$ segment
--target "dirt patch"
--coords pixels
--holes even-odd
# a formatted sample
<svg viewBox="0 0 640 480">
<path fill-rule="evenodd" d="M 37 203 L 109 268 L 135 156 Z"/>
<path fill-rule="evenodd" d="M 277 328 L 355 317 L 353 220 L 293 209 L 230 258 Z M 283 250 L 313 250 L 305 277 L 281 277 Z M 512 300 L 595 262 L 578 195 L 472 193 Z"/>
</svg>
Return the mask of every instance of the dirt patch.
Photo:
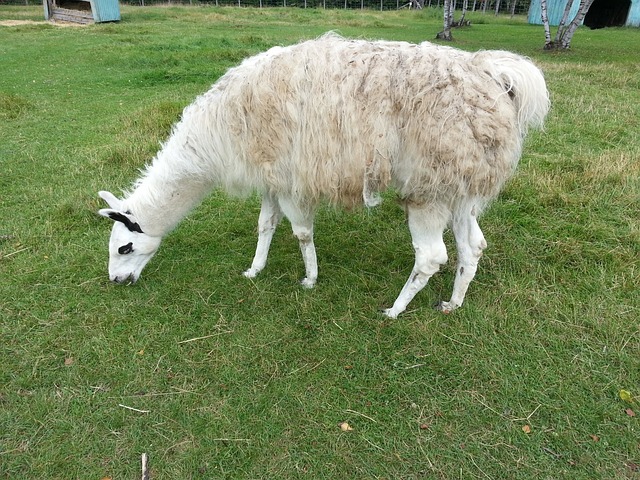
<svg viewBox="0 0 640 480">
<path fill-rule="evenodd" d="M 2 20 L 4 21 L 0 21 L 0 26 L 16 26 L 34 24 L 40 24 L 45 22 L 39 22 L 28 20 Z"/>
<path fill-rule="evenodd" d="M 0 26 L 6 26 L 11 27 L 11 26 L 34 25 L 43 25 L 47 24 L 52 25 L 59 27 L 78 27 L 87 26 L 79 23 L 59 21 L 43 21 L 21 20 L 0 20 Z"/>
</svg>

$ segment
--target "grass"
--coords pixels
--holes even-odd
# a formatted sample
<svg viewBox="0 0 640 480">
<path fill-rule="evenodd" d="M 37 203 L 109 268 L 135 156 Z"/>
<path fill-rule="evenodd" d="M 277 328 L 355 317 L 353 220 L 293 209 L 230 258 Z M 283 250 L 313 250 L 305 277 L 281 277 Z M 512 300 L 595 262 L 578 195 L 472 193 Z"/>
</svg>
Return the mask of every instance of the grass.
<svg viewBox="0 0 640 480">
<path fill-rule="evenodd" d="M 97 190 L 127 188 L 188 103 L 240 59 L 276 44 L 288 44 L 333 29 L 350 36 L 419 41 L 433 38 L 440 27 L 439 13 L 166 7 L 123 7 L 121 23 L 64 29 L 45 24 L 0 27 L 0 333 L 0 477 L 10 479 L 122 479 L 139 477 L 140 454 L 149 453 L 152 479 L 257 478 L 387 478 L 578 479 L 639 478 L 640 448 L 637 401 L 620 399 L 620 389 L 640 398 L 639 272 L 640 138 L 640 69 L 637 62 L 640 29 L 579 30 L 568 54 L 542 53 L 543 31 L 521 20 L 472 15 L 473 27 L 454 31 L 457 46 L 465 49 L 508 48 L 533 57 L 546 72 L 554 106 L 544 133 L 531 135 L 518 173 L 481 221 L 489 246 L 463 309 L 445 317 L 429 307 L 451 291 L 453 267 L 444 267 L 397 321 L 384 320 L 376 310 L 393 302 L 412 265 L 412 250 L 401 210 L 390 195 L 379 209 L 352 213 L 323 209 L 316 225 L 321 278 L 316 289 L 307 292 L 296 284 L 303 271 L 298 249 L 285 224 L 276 235 L 268 267 L 254 282 L 239 275 L 253 256 L 258 200 L 232 200 L 216 191 L 172 233 L 135 287 L 109 285 L 106 273 L 108 222 L 97 216 Z M 1 7 L 0 19 L 41 20 L 41 7 Z M 344 433 L 337 425 L 345 420 L 354 428 Z"/>
</svg>

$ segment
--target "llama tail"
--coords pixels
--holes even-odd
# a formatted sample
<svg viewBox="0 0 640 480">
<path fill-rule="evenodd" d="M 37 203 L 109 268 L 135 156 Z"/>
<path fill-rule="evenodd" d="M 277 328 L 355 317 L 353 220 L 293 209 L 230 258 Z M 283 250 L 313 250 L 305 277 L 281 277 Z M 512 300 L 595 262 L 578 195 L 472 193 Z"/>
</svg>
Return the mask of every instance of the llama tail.
<svg viewBox="0 0 640 480">
<path fill-rule="evenodd" d="M 506 51 L 482 51 L 474 54 L 474 63 L 478 64 L 495 79 L 504 86 L 507 93 L 512 96 L 517 108 L 519 129 L 524 136 L 529 128 L 541 129 L 550 107 L 549 95 L 543 74 L 539 68 L 529 59 Z"/>
</svg>

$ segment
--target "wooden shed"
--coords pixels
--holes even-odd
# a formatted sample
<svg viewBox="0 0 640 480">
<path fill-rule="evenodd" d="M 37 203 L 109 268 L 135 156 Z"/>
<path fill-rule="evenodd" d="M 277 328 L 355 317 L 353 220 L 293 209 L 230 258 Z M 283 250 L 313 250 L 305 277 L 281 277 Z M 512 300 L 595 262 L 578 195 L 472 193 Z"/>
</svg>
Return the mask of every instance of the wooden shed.
<svg viewBox="0 0 640 480">
<path fill-rule="evenodd" d="M 640 27 L 640 0 L 595 0 L 584 19 L 583 24 L 591 28 L 601 28 L 615 26 L 629 26 Z M 557 26 L 561 20 L 567 1 L 573 1 L 573 5 L 569 17 L 569 21 L 574 18 L 577 13 L 579 2 L 572 0 L 547 0 L 547 12 L 550 25 Z M 529 24 L 542 24 L 541 15 L 541 0 L 532 0 L 530 6 L 528 17 Z"/>
<path fill-rule="evenodd" d="M 59 20 L 85 24 L 94 23 L 120 21 L 120 12 L 118 0 L 43 0 L 44 7 L 45 19 L 50 20 Z"/>
</svg>

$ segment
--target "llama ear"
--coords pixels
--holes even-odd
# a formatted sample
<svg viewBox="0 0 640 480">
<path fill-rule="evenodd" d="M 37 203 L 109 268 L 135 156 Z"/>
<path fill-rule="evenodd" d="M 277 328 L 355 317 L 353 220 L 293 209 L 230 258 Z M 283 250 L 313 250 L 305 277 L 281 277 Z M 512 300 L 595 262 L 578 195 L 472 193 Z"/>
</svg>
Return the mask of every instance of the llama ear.
<svg viewBox="0 0 640 480">
<path fill-rule="evenodd" d="M 139 225 L 131 214 L 127 213 L 123 213 L 119 211 L 112 209 L 101 209 L 98 213 L 103 216 L 122 223 L 126 226 L 129 231 L 134 232 L 140 233 L 144 233 Z"/>
<path fill-rule="evenodd" d="M 115 210 L 111 209 L 99 209 L 98 214 L 107 218 L 114 220 L 114 215 L 118 214 L 119 212 Z"/>
<path fill-rule="evenodd" d="M 109 206 L 109 207 L 115 210 L 123 210 L 122 205 L 122 201 L 115 196 L 111 193 L 107 191 L 101 191 L 97 193 Z"/>
</svg>

